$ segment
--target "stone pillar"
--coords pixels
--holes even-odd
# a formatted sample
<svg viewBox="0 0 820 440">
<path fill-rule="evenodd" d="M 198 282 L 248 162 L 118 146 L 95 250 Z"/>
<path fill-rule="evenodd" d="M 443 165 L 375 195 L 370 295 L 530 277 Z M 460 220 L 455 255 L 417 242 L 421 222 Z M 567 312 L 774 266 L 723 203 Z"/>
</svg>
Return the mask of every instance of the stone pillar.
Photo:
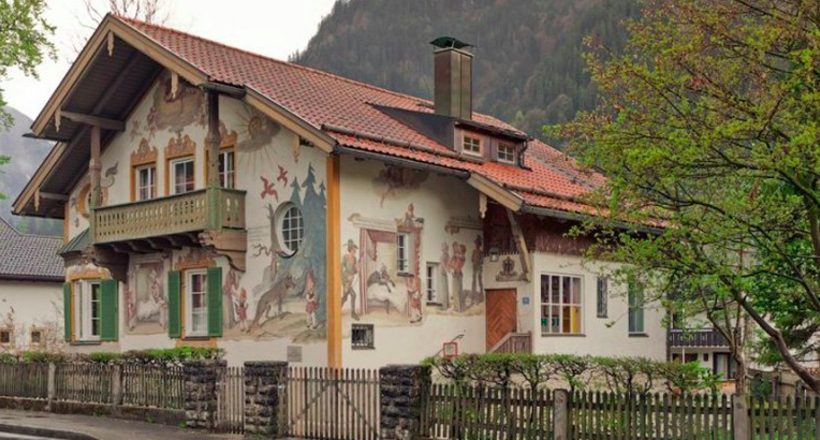
<svg viewBox="0 0 820 440">
<path fill-rule="evenodd" d="M 252 438 L 280 438 L 284 436 L 287 422 L 287 393 L 286 378 L 288 362 L 247 362 L 244 364 L 245 372 L 245 436 Z"/>
<path fill-rule="evenodd" d="M 423 391 L 431 385 L 431 371 L 429 367 L 418 365 L 389 365 L 379 370 L 381 392 L 380 397 L 381 416 L 380 425 L 381 440 L 415 440 L 419 435 Z"/>
<path fill-rule="evenodd" d="M 217 399 L 217 382 L 220 372 L 225 370 L 227 363 L 222 360 L 206 360 L 202 361 L 187 361 L 183 363 L 183 372 L 185 384 L 185 395 L 186 427 L 193 428 L 213 429 L 216 425 Z"/>
<path fill-rule="evenodd" d="M 553 408 L 553 440 L 567 440 L 569 436 L 569 392 L 564 389 L 557 389 L 554 391 Z"/>
<path fill-rule="evenodd" d="M 57 367 L 55 363 L 51 362 L 48 365 L 47 390 L 47 405 L 48 411 L 54 412 L 54 403 L 56 400 L 56 371 Z"/>
<path fill-rule="evenodd" d="M 733 440 L 751 440 L 751 427 L 748 407 L 745 394 L 734 394 L 731 399 L 732 403 Z"/>
</svg>

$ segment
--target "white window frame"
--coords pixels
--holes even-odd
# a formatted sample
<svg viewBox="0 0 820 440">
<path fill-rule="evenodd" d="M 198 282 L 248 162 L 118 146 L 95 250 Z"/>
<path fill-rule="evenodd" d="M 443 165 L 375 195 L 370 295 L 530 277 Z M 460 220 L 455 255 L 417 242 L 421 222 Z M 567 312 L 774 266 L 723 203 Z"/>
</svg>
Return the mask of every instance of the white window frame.
<svg viewBox="0 0 820 440">
<path fill-rule="evenodd" d="M 439 265 L 438 263 L 427 262 L 425 270 L 425 296 L 427 303 L 439 304 L 438 289 Z"/>
<path fill-rule="evenodd" d="M 208 293 L 207 269 L 192 269 L 185 271 L 185 290 L 186 336 L 193 337 L 204 337 L 208 335 L 208 305 L 207 301 Z M 193 280 L 195 276 L 202 276 L 202 290 L 198 292 L 193 291 L 194 284 Z M 193 306 L 195 294 L 202 295 L 202 302 L 203 306 L 195 310 Z M 201 319 L 201 329 L 194 328 L 194 316 L 196 313 Z"/>
<path fill-rule="evenodd" d="M 295 203 L 287 203 L 280 206 L 277 215 L 277 233 L 280 244 L 286 255 L 290 256 L 296 254 L 302 246 L 305 236 L 305 220 L 304 213 Z M 295 212 L 299 214 L 296 217 L 288 216 Z M 295 239 L 292 233 L 296 234 Z M 296 224 L 292 223 L 295 219 Z"/>
<path fill-rule="evenodd" d="M 74 338 L 78 341 L 100 341 L 102 322 L 102 289 L 100 280 L 81 280 L 74 283 L 72 303 L 74 310 Z M 94 335 L 94 326 L 93 321 L 98 321 L 97 331 Z M 94 300 L 93 295 L 95 287 L 99 296 Z M 94 316 L 94 308 L 96 302 L 97 317 Z"/>
<path fill-rule="evenodd" d="M 483 157 L 484 147 L 484 140 L 481 136 L 465 133 L 462 136 L 461 148 L 463 153 L 473 156 L 479 157 Z M 478 140 L 478 151 L 468 150 L 466 147 L 468 139 L 474 140 Z"/>
<path fill-rule="evenodd" d="M 137 201 L 149 200 L 156 197 L 156 164 L 146 165 L 137 167 L 135 171 L 137 181 L 136 184 L 136 197 Z M 146 171 L 149 178 L 149 182 L 147 186 L 143 186 L 142 175 Z M 143 196 L 143 190 L 148 190 L 148 197 Z"/>
<path fill-rule="evenodd" d="M 194 156 L 189 156 L 177 159 L 170 160 L 170 189 L 171 195 L 182 194 L 194 191 L 196 187 L 196 173 Z M 185 189 L 181 191 L 178 189 L 177 178 L 177 165 L 183 164 L 190 163 L 191 169 L 191 177 L 192 183 L 191 190 Z"/>
<path fill-rule="evenodd" d="M 627 299 L 628 311 L 627 323 L 628 327 L 628 333 L 631 335 L 642 335 L 646 334 L 645 293 L 645 287 L 636 281 L 630 281 L 628 287 Z M 633 329 L 633 311 L 640 312 L 640 328 Z M 640 293 L 640 298 L 633 298 L 633 285 L 635 289 L 634 291 Z"/>
<path fill-rule="evenodd" d="M 516 147 L 514 144 L 503 142 L 499 142 L 496 149 L 496 156 L 498 161 L 504 163 L 511 164 L 515 164 L 516 160 Z M 506 158 L 506 152 L 502 158 L 502 149 L 505 150 L 510 149 L 509 158 Z"/>
<path fill-rule="evenodd" d="M 412 251 L 412 236 L 410 233 L 398 232 L 396 238 L 396 242 L 397 246 L 396 251 L 396 268 L 399 275 L 409 275 L 413 274 L 413 259 L 414 259 Z"/>
<path fill-rule="evenodd" d="M 541 273 L 541 289 L 539 296 L 541 309 L 539 315 L 539 322 L 541 329 L 542 336 L 560 335 L 581 336 L 584 334 L 584 277 L 580 275 L 553 273 Z M 564 316 L 563 312 L 565 308 L 571 309 L 575 307 L 579 308 L 577 314 L 578 320 L 577 331 L 572 331 L 573 325 L 572 319 L 570 322 L 570 331 L 564 331 Z M 569 294 L 570 302 L 564 302 L 564 279 L 570 279 L 570 290 L 577 280 L 578 286 L 578 302 L 573 301 L 572 293 Z M 553 277 L 557 277 L 559 281 L 558 286 L 558 303 L 553 303 L 553 287 L 551 281 Z M 558 331 L 553 331 L 552 316 L 556 316 L 558 320 L 557 325 Z M 553 308 L 557 307 L 557 315 L 553 315 Z M 544 297 L 545 288 L 545 278 L 546 280 L 546 302 Z M 573 317 L 571 311 L 569 317 Z M 542 323 L 546 320 L 546 326 Z"/>
<path fill-rule="evenodd" d="M 608 318 L 608 305 L 609 283 L 608 277 L 600 276 L 596 280 L 596 316 L 599 318 Z M 601 287 L 603 287 L 603 292 L 601 291 Z"/>
<path fill-rule="evenodd" d="M 233 149 L 225 149 L 220 151 L 219 156 L 219 167 L 224 169 L 219 172 L 219 181 L 222 188 L 232 189 L 235 188 L 236 171 L 235 160 L 236 157 Z"/>
</svg>

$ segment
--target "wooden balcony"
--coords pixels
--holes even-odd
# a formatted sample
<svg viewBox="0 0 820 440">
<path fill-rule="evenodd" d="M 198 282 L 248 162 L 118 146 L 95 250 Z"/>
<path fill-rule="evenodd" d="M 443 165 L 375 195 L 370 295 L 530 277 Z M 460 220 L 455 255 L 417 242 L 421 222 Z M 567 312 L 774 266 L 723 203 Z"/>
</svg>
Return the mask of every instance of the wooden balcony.
<svg viewBox="0 0 820 440">
<path fill-rule="evenodd" d="M 669 331 L 668 336 L 668 344 L 670 348 L 700 348 L 723 347 L 728 347 L 728 343 L 722 333 L 715 329 L 693 330 L 682 330 L 674 329 Z"/>
<path fill-rule="evenodd" d="M 235 230 L 240 231 L 245 230 L 245 191 L 217 188 L 210 188 L 172 196 L 125 204 L 95 208 L 92 226 L 92 241 L 96 245 L 143 240 L 159 237 L 170 237 L 207 231 L 216 232 Z"/>
</svg>

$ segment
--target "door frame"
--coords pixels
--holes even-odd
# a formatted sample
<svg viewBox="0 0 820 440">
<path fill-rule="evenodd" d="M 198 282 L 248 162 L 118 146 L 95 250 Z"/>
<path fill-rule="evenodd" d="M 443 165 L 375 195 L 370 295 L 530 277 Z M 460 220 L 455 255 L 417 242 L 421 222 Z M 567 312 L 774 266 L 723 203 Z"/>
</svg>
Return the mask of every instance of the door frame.
<svg viewBox="0 0 820 440">
<path fill-rule="evenodd" d="M 508 288 L 501 288 L 485 289 L 485 351 L 489 352 L 492 347 L 487 343 L 489 342 L 487 329 L 489 309 L 489 298 L 491 293 L 496 292 L 513 292 L 514 317 L 512 334 L 518 332 L 518 288 L 514 287 Z M 498 344 L 497 340 L 493 345 Z"/>
</svg>

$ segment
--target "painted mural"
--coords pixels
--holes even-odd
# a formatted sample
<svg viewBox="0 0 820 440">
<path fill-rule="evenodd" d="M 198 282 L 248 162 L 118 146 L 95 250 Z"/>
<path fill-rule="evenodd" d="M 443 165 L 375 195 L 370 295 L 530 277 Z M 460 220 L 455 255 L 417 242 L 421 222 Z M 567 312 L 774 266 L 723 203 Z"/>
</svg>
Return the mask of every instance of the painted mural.
<svg viewBox="0 0 820 440">
<path fill-rule="evenodd" d="M 408 197 L 413 191 L 417 189 L 427 180 L 429 173 L 424 171 L 415 170 L 390 164 L 386 164 L 373 181 L 373 185 L 380 196 L 380 206 L 383 207 L 386 199 L 395 199 L 399 200 Z"/>
<path fill-rule="evenodd" d="M 125 296 L 125 315 L 127 331 L 132 334 L 151 334 L 162 333 L 166 332 L 168 300 L 166 288 L 166 282 L 168 268 L 166 264 L 167 259 L 159 255 L 146 257 L 133 257 L 129 265 L 128 278 Z"/>
<path fill-rule="evenodd" d="M 251 247 L 251 260 L 265 261 L 261 275 L 248 291 L 241 287 L 230 287 L 236 319 L 233 323 L 233 333 L 247 333 L 254 337 L 290 337 L 296 342 L 307 342 L 324 340 L 326 333 L 326 295 L 326 198 L 324 180 L 320 181 L 312 164 L 308 163 L 307 172 L 301 180 L 295 177 L 289 180 L 289 171 L 280 165 L 275 166 L 278 172 L 275 176 L 260 176 L 259 198 L 264 204 L 268 222 L 267 239 Z M 279 231 L 280 211 L 283 207 L 295 207 L 301 212 L 304 223 L 304 238 L 298 249 L 292 254 L 282 245 Z"/>
<path fill-rule="evenodd" d="M 75 227 L 79 227 L 81 219 L 88 219 L 90 214 L 90 200 L 91 192 L 90 177 L 86 174 L 78 186 L 79 191 L 76 191 L 69 201 L 72 218 Z M 100 185 L 101 191 L 102 205 L 105 206 L 109 200 L 109 189 L 116 183 L 116 179 L 118 172 L 118 162 L 113 165 L 105 169 L 101 177 Z"/>
</svg>

